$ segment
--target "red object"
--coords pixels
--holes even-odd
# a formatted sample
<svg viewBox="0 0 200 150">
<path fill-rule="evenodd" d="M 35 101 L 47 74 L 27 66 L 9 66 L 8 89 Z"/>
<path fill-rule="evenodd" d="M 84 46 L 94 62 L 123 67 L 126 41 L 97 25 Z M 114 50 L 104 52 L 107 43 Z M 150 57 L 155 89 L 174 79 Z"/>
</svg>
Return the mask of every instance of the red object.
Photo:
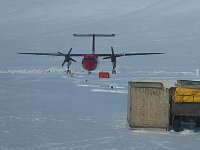
<svg viewBox="0 0 200 150">
<path fill-rule="evenodd" d="M 88 54 L 83 56 L 85 57 L 82 59 L 82 66 L 85 70 L 90 71 L 95 70 L 97 66 L 98 62 L 98 55 L 94 54 Z"/>
<path fill-rule="evenodd" d="M 109 72 L 99 72 L 99 78 L 110 78 Z"/>
</svg>

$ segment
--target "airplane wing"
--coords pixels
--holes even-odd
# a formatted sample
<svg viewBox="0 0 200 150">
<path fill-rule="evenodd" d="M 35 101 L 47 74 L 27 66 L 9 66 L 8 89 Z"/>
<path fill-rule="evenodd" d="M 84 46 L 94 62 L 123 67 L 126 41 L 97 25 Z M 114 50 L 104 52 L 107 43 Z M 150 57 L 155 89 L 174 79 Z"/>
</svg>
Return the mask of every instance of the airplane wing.
<svg viewBox="0 0 200 150">
<path fill-rule="evenodd" d="M 149 55 L 162 54 L 166 54 L 164 53 L 121 53 L 119 54 L 114 54 L 115 57 L 130 56 L 139 55 Z M 103 57 L 108 57 L 114 55 L 112 53 L 110 54 L 97 54 L 98 56 Z"/>
<path fill-rule="evenodd" d="M 17 53 L 20 54 L 35 55 L 40 55 L 55 56 L 63 56 L 64 58 L 64 62 L 63 60 L 62 67 L 65 63 L 66 62 L 68 63 L 67 67 L 68 65 L 68 70 L 69 72 L 69 67 L 71 63 L 71 61 L 72 61 L 76 62 L 77 61 L 70 57 L 73 56 L 83 56 L 83 54 L 71 54 L 72 48 L 71 48 L 67 54 L 61 53 L 62 52 L 52 53 Z"/>
<path fill-rule="evenodd" d="M 110 57 L 114 55 L 116 57 L 128 56 L 141 55 L 149 55 L 162 54 L 166 54 L 164 53 L 124 53 L 116 54 L 112 53 L 110 54 L 96 54 L 97 56 L 104 57 Z M 35 55 L 40 55 L 55 56 L 63 56 L 67 55 L 60 52 L 56 52 L 58 53 L 17 53 L 20 54 Z M 70 54 L 70 56 L 83 56 L 86 54 Z"/>
<path fill-rule="evenodd" d="M 65 63 L 66 61 L 68 63 L 67 67 L 68 65 L 68 70 L 69 72 L 69 67 L 71 63 L 71 61 L 75 62 L 77 61 L 70 57 L 73 56 L 83 56 L 83 54 L 71 54 L 72 48 L 71 48 L 67 54 L 61 53 L 62 52 L 52 53 L 17 53 L 20 54 L 37 55 L 41 55 L 54 56 L 63 56 L 64 58 L 64 62 L 63 60 L 62 67 Z"/>
<path fill-rule="evenodd" d="M 116 59 L 116 57 L 129 56 L 144 55 L 149 55 L 162 54 L 166 54 L 164 53 L 127 53 L 115 54 L 113 50 L 111 54 L 97 54 L 98 56 L 103 57 L 105 57 L 102 59 L 108 59 L 112 57 L 115 57 Z"/>
<path fill-rule="evenodd" d="M 17 54 L 21 54 L 34 55 L 41 55 L 54 56 L 65 56 L 65 54 L 58 52 L 56 53 L 19 53 Z M 82 56 L 85 54 L 70 54 L 70 56 Z"/>
<path fill-rule="evenodd" d="M 115 54 L 115 56 L 119 56 L 119 57 L 123 56 L 127 56 L 140 55 L 148 55 L 161 54 L 166 54 L 164 53 L 118 53 L 120 54 Z M 110 56 L 113 54 L 96 54 L 99 56 Z"/>
<path fill-rule="evenodd" d="M 166 54 L 164 53 L 124 53 L 124 56 L 128 56 L 139 55 L 149 55 L 162 54 Z"/>
<path fill-rule="evenodd" d="M 112 72 L 115 73 L 116 73 L 115 66 L 116 68 L 116 58 L 119 57 L 126 56 L 143 55 L 148 55 L 161 54 L 165 54 L 163 53 L 129 53 L 115 54 L 112 46 L 111 49 L 111 53 L 109 54 L 93 54 L 96 55 L 98 57 L 103 57 L 103 59 L 111 59 L 112 65 L 113 65 L 113 69 Z M 52 53 L 17 53 L 20 54 L 37 55 L 41 55 L 54 56 L 63 56 L 65 57 L 63 62 L 62 65 L 62 66 L 67 62 L 68 66 L 67 64 L 68 70 L 67 70 L 69 73 L 69 67 L 71 63 L 71 61 L 72 61 L 76 62 L 77 61 L 70 57 L 73 56 L 81 56 L 83 57 L 88 54 L 71 54 L 72 48 L 71 48 L 67 54 L 61 53 L 62 52 Z"/>
</svg>

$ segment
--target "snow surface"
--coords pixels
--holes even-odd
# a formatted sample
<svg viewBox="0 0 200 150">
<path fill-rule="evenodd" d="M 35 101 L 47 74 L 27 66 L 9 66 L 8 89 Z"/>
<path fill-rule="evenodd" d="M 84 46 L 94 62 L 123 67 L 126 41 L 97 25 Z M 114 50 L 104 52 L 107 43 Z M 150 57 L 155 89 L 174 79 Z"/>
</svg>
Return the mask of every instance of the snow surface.
<svg viewBox="0 0 200 150">
<path fill-rule="evenodd" d="M 127 115 L 127 95 L 128 81 L 137 80 L 164 80 L 173 83 L 179 79 L 200 80 L 195 69 L 199 69 L 200 23 L 200 1 L 196 0 L 132 0 L 83 0 L 61 0 L 57 1 L 51 0 L 10 0 L 0 2 L 0 85 L 0 150 L 36 150 L 99 149 L 115 150 L 120 149 L 152 149 L 156 150 L 165 149 L 199 149 L 199 142 L 200 138 L 199 129 L 187 126 L 180 133 L 161 131 L 129 130 L 126 119 Z M 108 79 L 98 79 L 98 71 L 111 71 L 111 61 L 101 60 L 98 69 L 89 75 L 81 69 L 81 59 L 75 58 L 78 62 L 70 65 L 74 73 L 72 76 L 66 75 L 65 68 L 60 67 L 63 60 L 63 57 L 27 56 L 17 55 L 18 52 L 66 52 L 73 46 L 73 53 L 86 53 L 91 51 L 91 38 L 78 38 L 72 37 L 72 33 L 116 33 L 116 38 L 98 38 L 96 42 L 97 53 L 110 53 L 110 46 L 114 47 L 116 53 L 133 52 L 164 52 L 166 55 L 139 56 L 117 59 L 117 74 Z"/>
</svg>

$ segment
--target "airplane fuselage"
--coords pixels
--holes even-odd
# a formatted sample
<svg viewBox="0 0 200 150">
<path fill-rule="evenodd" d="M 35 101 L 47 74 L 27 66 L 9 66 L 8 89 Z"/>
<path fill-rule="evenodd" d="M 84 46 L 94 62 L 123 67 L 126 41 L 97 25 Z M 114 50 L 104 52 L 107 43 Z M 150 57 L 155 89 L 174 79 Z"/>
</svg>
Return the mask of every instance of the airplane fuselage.
<svg viewBox="0 0 200 150">
<path fill-rule="evenodd" d="M 98 55 L 94 54 L 84 54 L 83 56 L 82 63 L 82 67 L 86 70 L 88 71 L 92 71 L 96 69 L 97 68 L 98 60 Z"/>
</svg>

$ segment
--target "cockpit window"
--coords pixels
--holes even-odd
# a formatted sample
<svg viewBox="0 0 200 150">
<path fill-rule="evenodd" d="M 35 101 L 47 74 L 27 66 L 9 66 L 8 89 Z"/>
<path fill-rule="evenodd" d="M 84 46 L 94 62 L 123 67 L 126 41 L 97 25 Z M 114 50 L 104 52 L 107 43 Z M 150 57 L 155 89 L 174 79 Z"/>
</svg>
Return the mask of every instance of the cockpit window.
<svg viewBox="0 0 200 150">
<path fill-rule="evenodd" d="M 93 57 L 86 57 L 88 58 L 83 58 L 82 63 L 85 61 L 90 60 L 88 61 L 93 61 L 97 62 L 97 59 Z"/>
<path fill-rule="evenodd" d="M 89 58 L 85 58 L 85 60 L 97 60 L 95 58 L 91 57 Z"/>
</svg>

